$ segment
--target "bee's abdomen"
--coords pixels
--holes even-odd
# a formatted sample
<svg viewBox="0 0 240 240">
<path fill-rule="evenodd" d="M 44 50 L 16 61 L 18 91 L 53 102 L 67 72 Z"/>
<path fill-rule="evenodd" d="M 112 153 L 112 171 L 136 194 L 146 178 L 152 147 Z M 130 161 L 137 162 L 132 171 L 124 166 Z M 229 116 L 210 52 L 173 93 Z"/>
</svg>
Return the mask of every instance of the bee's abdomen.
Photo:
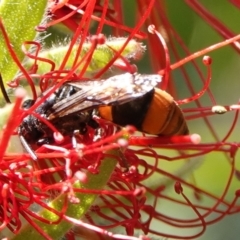
<svg viewBox="0 0 240 240">
<path fill-rule="evenodd" d="M 154 96 L 150 105 L 149 106 L 148 111 L 143 122 L 141 127 L 143 132 L 150 133 L 150 134 L 166 136 L 181 135 L 185 135 L 189 133 L 183 114 L 181 110 L 175 102 L 172 96 L 166 92 L 159 89 L 155 88 Z"/>
<path fill-rule="evenodd" d="M 173 99 L 171 95 L 159 89 L 155 88 L 143 96 L 127 103 L 119 105 L 109 106 L 99 108 L 99 115 L 103 118 L 113 122 L 121 126 L 132 125 L 136 127 L 140 131 L 150 134 L 166 136 L 181 135 L 185 135 L 189 133 L 187 125 L 182 112 Z"/>
</svg>

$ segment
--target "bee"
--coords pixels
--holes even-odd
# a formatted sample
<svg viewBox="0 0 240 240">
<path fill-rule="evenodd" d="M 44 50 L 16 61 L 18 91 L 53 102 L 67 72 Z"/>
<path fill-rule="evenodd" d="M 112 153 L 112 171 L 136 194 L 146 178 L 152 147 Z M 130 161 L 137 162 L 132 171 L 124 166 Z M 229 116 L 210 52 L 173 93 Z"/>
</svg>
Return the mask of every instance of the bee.
<svg viewBox="0 0 240 240">
<path fill-rule="evenodd" d="M 182 135 L 188 134 L 188 128 L 181 110 L 171 96 L 166 92 L 156 87 L 161 81 L 161 76 L 156 74 L 136 74 L 124 73 L 126 74 L 117 75 L 104 80 L 95 80 L 71 81 L 65 83 L 41 104 L 36 108 L 35 112 L 47 120 L 53 125 L 64 135 L 73 135 L 74 130 L 78 130 L 83 135 L 86 131 L 88 125 L 96 130 L 99 126 L 93 119 L 93 112 L 97 113 L 98 116 L 120 126 L 133 125 L 138 130 L 145 133 L 163 136 Z M 24 118 L 18 130 L 21 142 L 25 148 L 35 160 L 36 158 L 35 154 L 31 153 L 27 144 L 41 144 L 54 141 L 53 134 L 49 127 L 36 117 L 31 115 Z M 24 109 L 30 108 L 35 102 L 31 100 L 26 100 L 23 104 Z M 52 88 L 43 93 L 44 97 Z"/>
</svg>

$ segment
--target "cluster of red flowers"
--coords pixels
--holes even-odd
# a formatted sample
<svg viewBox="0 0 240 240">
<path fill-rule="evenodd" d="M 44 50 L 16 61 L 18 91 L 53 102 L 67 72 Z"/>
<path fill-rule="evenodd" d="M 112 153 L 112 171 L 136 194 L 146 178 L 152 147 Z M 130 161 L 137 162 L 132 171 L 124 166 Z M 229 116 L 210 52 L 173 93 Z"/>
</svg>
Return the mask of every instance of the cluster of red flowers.
<svg viewBox="0 0 240 240">
<path fill-rule="evenodd" d="M 37 27 L 42 30 L 61 22 L 74 33 L 62 63 L 58 68 L 54 61 L 40 57 L 40 44 L 36 42 L 25 42 L 35 46 L 36 54 L 26 52 L 26 56 L 35 61 L 24 76 L 20 75 L 8 85 L 15 87 L 26 78 L 32 90 L 33 97 L 36 101 L 37 96 L 34 84 L 43 92 L 52 85 L 52 90 L 38 99 L 32 107 L 26 110 L 20 108 L 25 94 L 21 91 L 16 91 L 16 99 L 8 121 L 1 136 L 1 170 L 0 174 L 1 184 L 0 214 L 1 230 L 8 228 L 15 234 L 25 234 L 21 229 L 23 222 L 21 216 L 46 239 L 54 239 L 54 234 L 47 227 L 63 226 L 66 239 L 76 239 L 80 236 L 87 239 L 149 239 L 145 237 L 132 237 L 136 235 L 158 236 L 179 239 L 193 239 L 203 235 L 209 225 L 215 223 L 227 215 L 238 213 L 240 209 L 238 202 L 239 190 L 234 183 L 239 176 L 236 159 L 240 143 L 232 140 L 237 124 L 240 104 L 218 106 L 209 86 L 211 77 L 211 57 L 204 57 L 203 62 L 207 68 L 207 77 L 203 76 L 196 58 L 204 55 L 209 52 L 230 44 L 238 53 L 240 48 L 237 41 L 240 37 L 235 35 L 221 22 L 196 1 L 188 0 L 181 4 L 188 6 L 196 12 L 226 40 L 192 54 L 170 23 L 164 1 L 154 0 L 135 0 L 136 24 L 132 29 L 124 24 L 124 12 L 123 1 L 65 0 L 51 3 L 49 10 L 52 20 L 45 26 Z M 128 36 L 120 49 L 114 51 L 114 55 L 104 67 L 94 73 L 94 78 L 99 78 L 115 65 L 123 71 L 134 72 L 137 68 L 122 53 L 133 38 L 146 41 L 153 71 L 163 76 L 161 88 L 166 89 L 175 97 L 179 94 L 174 83 L 173 71 L 178 68 L 191 97 L 175 101 L 181 106 L 185 103 L 190 103 L 192 107 L 182 109 L 188 124 L 193 120 L 204 127 L 208 133 L 207 141 L 199 143 L 201 133 L 191 125 L 190 132 L 198 133 L 185 136 L 160 137 L 136 134 L 134 128 L 126 127 L 119 131 L 114 124 L 95 117 L 101 129 L 100 139 L 95 142 L 96 132 L 89 127 L 85 135 L 79 136 L 77 148 L 73 147 L 70 137 L 63 137 L 54 126 L 34 111 L 42 103 L 65 82 L 74 79 L 82 80 L 85 75 L 86 70 L 93 60 L 94 52 L 99 45 L 107 43 L 103 34 L 110 29 L 113 36 Z M 56 144 L 45 144 L 34 149 L 38 159 L 34 162 L 29 154 L 20 152 L 14 153 L 6 151 L 8 143 L 23 119 L 29 115 L 33 115 L 49 127 L 54 136 Z M 223 138 L 218 136 L 218 130 L 212 122 L 212 116 L 223 113 L 232 114 L 232 123 L 229 118 Z M 195 91 L 196 85 L 189 76 L 186 66 L 189 61 L 201 80 L 202 90 Z M 71 68 L 66 70 L 65 66 L 76 42 L 78 46 L 76 57 Z M 49 63 L 51 71 L 40 75 L 37 71 L 37 67 L 40 62 Z M 209 181 L 217 181 L 221 178 L 221 190 L 218 186 L 218 194 L 209 188 Z M 86 41 L 90 42 L 90 49 L 83 57 L 79 57 Z M 199 99 L 203 95 L 208 97 L 208 106 L 204 106 Z M 216 167 L 218 159 L 223 162 L 221 174 Z M 178 62 L 174 64 L 170 63 L 169 51 Z M 187 58 L 180 60 L 179 45 Z M 216 162 L 206 166 L 214 169 L 206 169 L 204 161 Z M 237 1 L 231 1 L 234 6 L 239 7 Z M 37 84 L 31 79 L 40 79 Z M 11 42 L 5 34 L 6 42 Z M 121 65 L 117 63 L 117 59 L 121 59 Z M 228 197 L 235 192 L 235 196 Z M 80 65 L 82 70 L 77 71 Z M 93 202 L 97 196 L 97 201 Z"/>
</svg>

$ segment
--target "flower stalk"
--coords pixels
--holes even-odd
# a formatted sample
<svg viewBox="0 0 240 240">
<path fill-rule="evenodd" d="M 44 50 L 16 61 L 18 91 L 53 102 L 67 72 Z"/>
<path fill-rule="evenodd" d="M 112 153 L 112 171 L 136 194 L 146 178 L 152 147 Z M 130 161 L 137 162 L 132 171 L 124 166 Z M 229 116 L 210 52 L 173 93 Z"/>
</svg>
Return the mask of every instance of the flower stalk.
<svg viewBox="0 0 240 240">
<path fill-rule="evenodd" d="M 84 77 L 90 77 L 95 75 L 99 71 L 105 67 L 113 58 L 117 52 L 120 50 L 127 40 L 127 38 L 110 38 L 106 39 L 105 43 L 97 46 L 94 50 L 93 55 L 89 64 L 84 72 Z M 37 57 L 43 59 L 47 59 L 53 63 L 56 69 L 59 69 L 64 58 L 66 54 L 69 50 L 69 43 L 64 44 L 62 42 L 60 46 L 54 46 L 50 49 L 40 52 Z M 74 45 L 71 54 L 68 59 L 63 69 L 72 69 L 74 66 L 74 61 L 78 62 L 91 50 L 92 44 L 89 40 L 84 43 L 80 53 L 78 53 L 79 49 L 78 44 Z M 139 59 L 144 54 L 145 48 L 141 43 L 136 41 L 137 40 L 132 39 L 127 45 L 121 55 L 123 58 L 130 59 Z M 51 66 L 52 66 L 49 62 L 37 61 L 38 69 L 37 74 L 43 74 L 51 71 Z M 25 66 L 30 69 L 36 59 L 34 55 L 27 55 L 32 58 L 25 62 Z M 119 58 L 113 63 L 112 70 L 113 70 L 114 66 L 117 67 L 124 64 Z M 78 68 L 75 73 L 81 72 L 83 67 L 83 62 Z"/>
</svg>

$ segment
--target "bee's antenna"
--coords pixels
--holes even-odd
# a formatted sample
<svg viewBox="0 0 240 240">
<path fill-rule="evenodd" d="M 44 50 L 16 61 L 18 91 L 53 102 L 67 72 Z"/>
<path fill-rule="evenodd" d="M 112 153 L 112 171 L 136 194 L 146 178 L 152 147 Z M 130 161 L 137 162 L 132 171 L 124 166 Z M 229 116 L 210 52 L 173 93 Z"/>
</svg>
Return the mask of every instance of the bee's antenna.
<svg viewBox="0 0 240 240">
<path fill-rule="evenodd" d="M 23 147 L 35 162 L 37 159 L 38 159 L 36 154 L 35 153 L 31 148 L 27 142 L 26 140 L 21 133 L 21 130 L 19 133 L 19 138 L 21 143 Z"/>
<path fill-rule="evenodd" d="M 0 75 L 0 85 L 1 91 L 5 100 L 7 103 L 11 103 L 11 102 L 6 91 L 3 81 L 1 73 Z"/>
</svg>

